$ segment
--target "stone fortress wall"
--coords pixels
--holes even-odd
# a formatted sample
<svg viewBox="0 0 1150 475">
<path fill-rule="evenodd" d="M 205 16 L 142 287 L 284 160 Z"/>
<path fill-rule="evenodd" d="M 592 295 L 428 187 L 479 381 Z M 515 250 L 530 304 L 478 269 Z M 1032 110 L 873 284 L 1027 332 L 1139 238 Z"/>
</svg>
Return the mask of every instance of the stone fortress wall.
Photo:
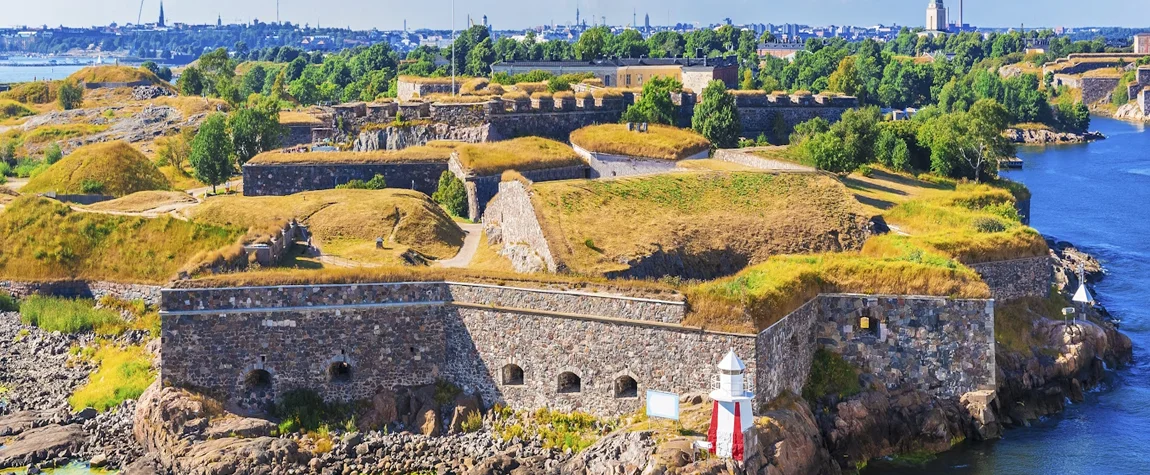
<svg viewBox="0 0 1150 475">
<path fill-rule="evenodd" d="M 970 265 L 990 287 L 993 299 L 1001 301 L 1033 296 L 1040 297 L 1046 297 L 1050 294 L 1053 275 L 1053 265 L 1049 255 L 1004 261 L 983 263 Z"/>
<path fill-rule="evenodd" d="M 448 169 L 446 161 L 429 161 L 418 163 L 343 163 L 321 164 L 266 164 L 248 163 L 242 167 L 245 196 L 283 196 L 308 191 L 332 189 L 353 180 L 369 181 L 377 174 L 383 174 L 389 188 L 411 189 L 430 195 L 436 191 L 440 174 Z"/>
<path fill-rule="evenodd" d="M 510 260 L 514 271 L 522 273 L 530 273 L 543 271 L 558 272 L 558 265 L 547 241 L 538 216 L 532 204 L 527 186 L 519 181 L 499 182 L 499 191 L 489 204 L 482 218 L 483 227 L 488 243 L 493 245 L 500 244 L 500 255 Z"/>
<path fill-rule="evenodd" d="M 1120 83 L 1120 77 L 1084 77 L 1079 80 L 1081 86 L 1083 102 L 1087 104 L 1092 104 L 1101 101 L 1106 100 Z"/>
</svg>

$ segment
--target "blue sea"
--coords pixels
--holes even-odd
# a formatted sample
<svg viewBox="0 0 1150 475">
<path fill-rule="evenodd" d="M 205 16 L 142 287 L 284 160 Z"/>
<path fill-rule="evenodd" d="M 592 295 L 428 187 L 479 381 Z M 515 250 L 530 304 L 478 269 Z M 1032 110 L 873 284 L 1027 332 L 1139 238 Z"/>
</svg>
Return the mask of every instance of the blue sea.
<svg viewBox="0 0 1150 475">
<path fill-rule="evenodd" d="M 90 63 L 94 62 L 94 59 L 57 59 L 58 64 L 52 65 L 46 65 L 51 58 L 19 56 L 9 56 L 8 59 L 0 60 L 0 84 L 63 79 Z M 74 62 L 86 64 L 65 64 Z"/>
<path fill-rule="evenodd" d="M 896 468 L 877 463 L 868 473 L 921 474 L 1150 474 L 1150 361 L 1146 360 L 1150 344 L 1150 135 L 1143 126 L 1108 119 L 1094 118 L 1091 128 L 1107 135 L 1109 139 L 1084 145 L 1021 149 L 1019 155 L 1025 162 L 1025 169 L 1003 173 L 1006 177 L 1026 184 L 1033 193 L 1031 225 L 1044 234 L 1068 241 L 1099 258 L 1109 273 L 1097 287 L 1098 299 L 1122 322 L 1121 330 L 1133 339 L 1135 364 L 1112 371 L 1102 388 L 1088 393 L 1085 402 L 1069 406 L 1063 414 L 1047 418 L 1027 428 L 1007 430 L 1002 441 L 970 444 L 945 454 L 922 468 Z"/>
</svg>

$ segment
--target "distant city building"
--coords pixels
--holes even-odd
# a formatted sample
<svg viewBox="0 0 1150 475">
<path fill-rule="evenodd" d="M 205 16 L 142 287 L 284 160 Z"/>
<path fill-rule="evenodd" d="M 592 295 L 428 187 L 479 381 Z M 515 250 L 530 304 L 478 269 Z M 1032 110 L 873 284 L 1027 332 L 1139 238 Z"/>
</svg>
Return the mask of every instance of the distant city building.
<svg viewBox="0 0 1150 475">
<path fill-rule="evenodd" d="M 1133 36 L 1133 52 L 1136 54 L 1150 54 L 1150 33 L 1141 33 Z"/>
<path fill-rule="evenodd" d="M 926 11 L 926 20 L 925 29 L 928 31 L 944 31 L 948 30 L 947 13 L 942 0 L 931 0 Z"/>
<path fill-rule="evenodd" d="M 797 42 L 771 42 L 759 44 L 757 48 L 757 54 L 761 57 L 771 56 L 782 59 L 793 59 L 799 51 L 803 50 L 805 43 Z"/>
<path fill-rule="evenodd" d="M 163 4 L 164 3 L 160 2 L 159 14 L 158 23 L 158 27 L 162 27 L 161 28 L 166 26 L 165 21 L 164 9 Z"/>
<path fill-rule="evenodd" d="M 686 88 L 698 94 L 712 80 L 721 80 L 730 88 L 736 88 L 738 84 L 738 62 L 733 58 L 687 59 L 678 58 L 643 58 L 639 59 L 613 59 L 590 61 L 508 61 L 498 62 L 492 65 L 492 72 L 512 75 L 537 71 L 544 71 L 557 75 L 573 73 L 591 73 L 607 87 L 641 88 L 645 82 L 655 77 L 669 77 L 680 81 Z"/>
</svg>

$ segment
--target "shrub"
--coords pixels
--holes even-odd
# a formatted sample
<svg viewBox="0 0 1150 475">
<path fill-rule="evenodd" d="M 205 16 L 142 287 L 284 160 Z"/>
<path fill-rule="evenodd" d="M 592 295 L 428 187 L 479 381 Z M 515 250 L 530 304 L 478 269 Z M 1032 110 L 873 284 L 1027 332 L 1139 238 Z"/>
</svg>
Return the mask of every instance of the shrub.
<svg viewBox="0 0 1150 475">
<path fill-rule="evenodd" d="M 67 110 L 71 110 L 80 107 L 83 102 L 83 86 L 69 81 L 64 81 L 59 85 L 58 102 L 62 109 Z"/>
<path fill-rule="evenodd" d="M 467 215 L 467 195 L 463 182 L 457 178 L 454 174 L 449 171 L 444 171 L 440 177 L 437 190 L 432 194 L 432 199 L 441 205 L 451 214 L 455 216 L 462 217 Z"/>
<path fill-rule="evenodd" d="M 376 174 L 372 179 L 366 181 L 355 179 L 341 185 L 337 185 L 335 189 L 356 189 L 379 190 L 386 189 L 387 187 L 384 175 L 380 174 Z"/>
<path fill-rule="evenodd" d="M 860 165 L 857 170 L 859 174 L 865 177 L 871 177 L 873 174 L 873 168 L 868 165 Z"/>
<path fill-rule="evenodd" d="M 84 179 L 81 183 L 81 191 L 85 194 L 102 194 L 105 190 L 105 185 L 101 182 L 96 180 L 90 179 Z"/>
<path fill-rule="evenodd" d="M 461 428 L 463 432 L 468 433 L 476 432 L 482 428 L 483 423 L 482 416 L 479 411 L 471 412 L 464 421 Z"/>
<path fill-rule="evenodd" d="M 54 164 L 64 157 L 63 156 L 60 146 L 56 143 L 52 143 L 46 149 L 44 158 L 44 162 L 50 165 Z"/>
<path fill-rule="evenodd" d="M 810 403 L 828 395 L 836 395 L 842 399 L 861 392 L 856 369 L 838 354 L 824 349 L 818 349 L 815 354 L 813 359 L 809 378 L 802 391 L 803 398 Z"/>
<path fill-rule="evenodd" d="M 14 297 L 9 293 L 5 291 L 0 291 L 0 312 L 14 312 L 19 310 L 19 306 L 16 301 Z"/>
<path fill-rule="evenodd" d="M 988 217 L 980 217 L 974 219 L 972 222 L 973 227 L 980 233 L 997 233 L 1006 231 L 1006 225 L 997 219 Z"/>
<path fill-rule="evenodd" d="M 308 389 L 297 389 L 285 393 L 278 403 L 272 408 L 272 415 L 282 419 L 278 429 L 281 435 L 298 431 L 317 432 L 321 439 L 327 436 L 329 422 L 338 422 L 344 425 L 354 417 L 355 406 L 351 404 L 328 403 L 315 391 Z"/>
<path fill-rule="evenodd" d="M 141 345 L 122 348 L 108 345 L 101 347 L 95 354 L 94 358 L 98 365 L 97 371 L 90 376 L 89 381 L 69 398 L 70 405 L 77 410 L 90 407 L 103 411 L 116 406 L 128 399 L 137 399 L 155 379 L 155 373 L 152 369 L 150 356 Z"/>
<path fill-rule="evenodd" d="M 126 331 L 126 324 L 119 313 L 105 309 L 95 309 L 93 300 L 78 300 L 41 296 L 31 296 L 23 301 L 20 306 L 21 319 L 24 324 L 32 325 L 49 332 L 56 331 L 63 333 L 79 333 L 91 331 L 104 335 L 118 335 Z"/>
</svg>

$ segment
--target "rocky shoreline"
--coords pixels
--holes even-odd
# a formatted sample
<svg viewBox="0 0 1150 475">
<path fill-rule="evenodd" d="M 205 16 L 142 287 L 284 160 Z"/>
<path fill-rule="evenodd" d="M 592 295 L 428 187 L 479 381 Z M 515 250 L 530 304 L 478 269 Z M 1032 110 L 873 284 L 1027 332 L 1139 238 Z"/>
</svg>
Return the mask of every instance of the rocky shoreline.
<svg viewBox="0 0 1150 475">
<path fill-rule="evenodd" d="M 1107 137 L 1098 131 L 1081 133 L 1065 132 L 1058 132 L 1047 129 L 1013 129 L 1008 129 L 1004 132 L 1005 136 L 1012 142 L 1017 144 L 1036 145 L 1078 144 L 1101 140 Z"/>
</svg>

